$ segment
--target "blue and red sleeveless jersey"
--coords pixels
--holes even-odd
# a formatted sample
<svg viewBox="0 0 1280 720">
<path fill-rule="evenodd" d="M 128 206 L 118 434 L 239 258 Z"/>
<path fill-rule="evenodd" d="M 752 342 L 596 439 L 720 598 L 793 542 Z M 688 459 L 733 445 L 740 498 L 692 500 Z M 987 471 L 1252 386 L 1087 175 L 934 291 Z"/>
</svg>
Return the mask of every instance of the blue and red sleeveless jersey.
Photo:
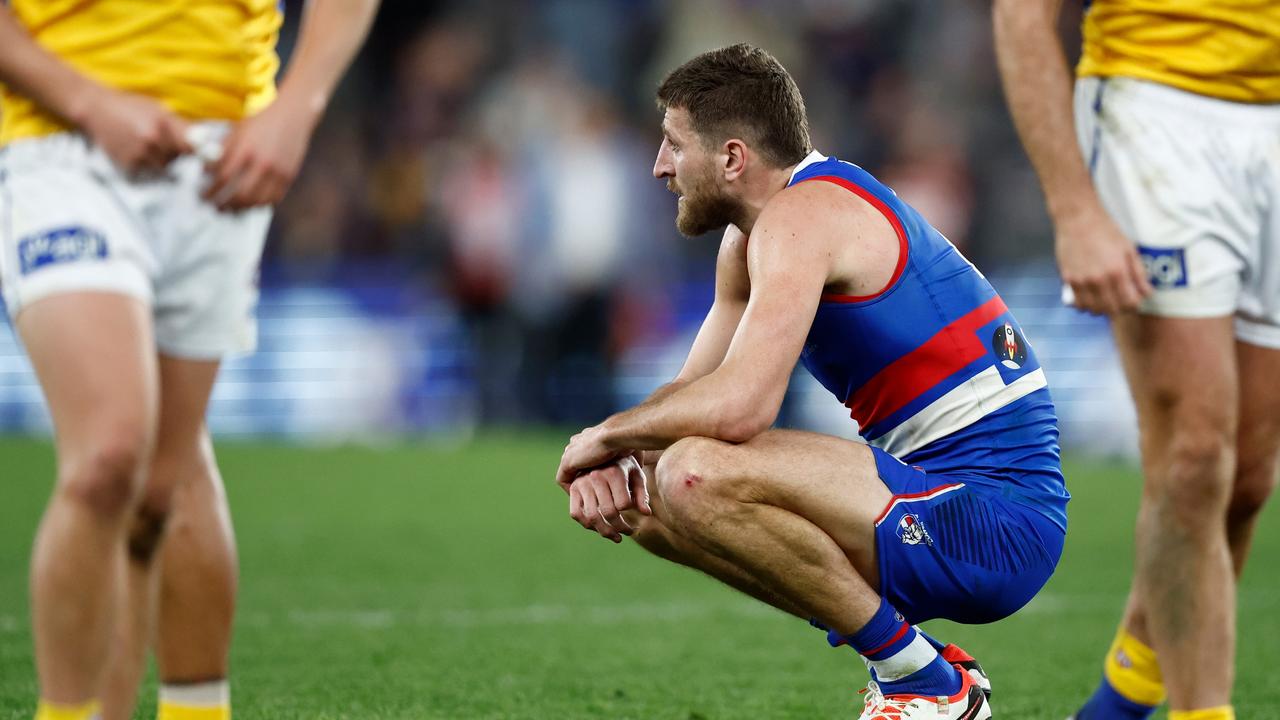
<svg viewBox="0 0 1280 720">
<path fill-rule="evenodd" d="M 798 168 L 789 183 L 828 182 L 844 188 L 879 210 L 896 232 L 900 246 L 897 266 L 888 285 L 875 295 L 860 297 L 824 294 L 800 358 L 810 372 L 849 409 L 864 439 L 907 463 L 931 472 L 966 473 L 973 484 L 986 484 L 1039 508 L 1065 527 L 1066 490 L 1061 476 L 1056 415 L 1042 368 L 1016 320 L 987 280 L 949 241 L 887 187 L 858 166 L 813 152 Z"/>
</svg>

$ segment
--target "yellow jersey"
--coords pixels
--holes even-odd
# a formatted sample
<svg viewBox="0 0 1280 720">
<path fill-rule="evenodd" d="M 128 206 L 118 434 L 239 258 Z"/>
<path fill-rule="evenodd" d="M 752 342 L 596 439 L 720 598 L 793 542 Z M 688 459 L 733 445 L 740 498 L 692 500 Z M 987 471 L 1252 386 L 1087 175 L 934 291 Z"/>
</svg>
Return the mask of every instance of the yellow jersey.
<svg viewBox="0 0 1280 720">
<path fill-rule="evenodd" d="M 1128 76 L 1162 83 L 1187 91 L 1231 101 L 1251 103 L 1280 103 L 1280 0 L 1093 0 L 1086 12 L 1083 24 L 1084 48 L 1077 71 L 1080 76 Z"/>
<path fill-rule="evenodd" d="M 36 42 L 80 72 L 108 86 L 154 98 L 184 118 L 202 120 L 237 120 L 260 110 L 275 98 L 275 76 L 279 63 L 275 47 L 283 16 L 277 0 L 11 0 L 10 9 Z M 31 101 L 4 87 L 0 95 L 0 143 L 67 130 L 64 124 Z"/>
</svg>

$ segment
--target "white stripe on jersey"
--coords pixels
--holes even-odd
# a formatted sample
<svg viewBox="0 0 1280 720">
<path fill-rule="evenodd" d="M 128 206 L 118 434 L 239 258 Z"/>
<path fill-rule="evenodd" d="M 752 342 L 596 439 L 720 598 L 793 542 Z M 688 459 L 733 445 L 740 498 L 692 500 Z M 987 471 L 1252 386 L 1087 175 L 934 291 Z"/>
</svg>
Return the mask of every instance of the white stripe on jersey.
<svg viewBox="0 0 1280 720">
<path fill-rule="evenodd" d="M 1047 385 L 1043 369 L 1037 369 L 1006 385 L 995 366 L 991 366 L 950 391 L 893 429 L 870 443 L 900 458 L 937 440 L 971 425 L 987 415 Z"/>
</svg>

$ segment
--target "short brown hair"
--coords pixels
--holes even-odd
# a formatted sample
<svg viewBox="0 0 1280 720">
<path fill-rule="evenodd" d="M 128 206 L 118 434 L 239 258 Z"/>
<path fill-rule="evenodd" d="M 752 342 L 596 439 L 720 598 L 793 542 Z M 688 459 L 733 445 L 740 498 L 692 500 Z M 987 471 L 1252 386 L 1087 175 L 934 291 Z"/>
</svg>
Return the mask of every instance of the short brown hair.
<svg viewBox="0 0 1280 720">
<path fill-rule="evenodd" d="M 706 142 L 715 144 L 733 135 L 739 135 L 756 146 L 770 163 L 780 168 L 800 162 L 811 150 L 806 110 L 798 87 L 786 70 L 770 53 L 747 44 L 737 44 L 698 55 L 669 74 L 656 92 L 660 109 L 681 108 L 688 112 L 695 132 Z"/>
</svg>

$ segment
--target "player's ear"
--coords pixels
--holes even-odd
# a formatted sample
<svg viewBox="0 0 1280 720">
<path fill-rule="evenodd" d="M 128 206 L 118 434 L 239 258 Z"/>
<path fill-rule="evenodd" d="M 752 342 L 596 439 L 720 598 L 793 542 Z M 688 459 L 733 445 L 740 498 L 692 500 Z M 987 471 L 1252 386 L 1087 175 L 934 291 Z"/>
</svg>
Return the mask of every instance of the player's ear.
<svg viewBox="0 0 1280 720">
<path fill-rule="evenodd" d="M 743 174 L 749 154 L 749 150 L 743 141 L 736 139 L 728 139 L 722 147 L 721 159 L 723 164 L 722 169 L 726 181 L 732 182 Z"/>
</svg>

